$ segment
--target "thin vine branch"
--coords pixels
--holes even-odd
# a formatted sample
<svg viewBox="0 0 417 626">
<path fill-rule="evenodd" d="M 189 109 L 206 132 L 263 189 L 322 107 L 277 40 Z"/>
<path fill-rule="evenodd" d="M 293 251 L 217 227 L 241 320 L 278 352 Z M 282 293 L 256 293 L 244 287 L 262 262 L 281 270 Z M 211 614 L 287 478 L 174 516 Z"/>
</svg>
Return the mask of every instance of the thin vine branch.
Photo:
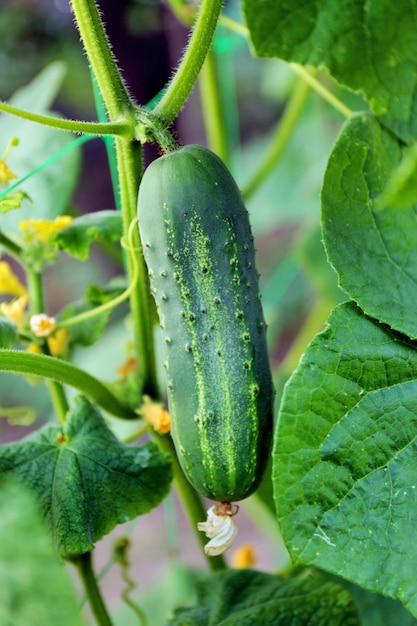
<svg viewBox="0 0 417 626">
<path fill-rule="evenodd" d="M 87 122 L 60 118 L 27 111 L 11 105 L 4 102 L 0 102 L 0 111 L 20 118 L 60 130 L 69 132 L 99 136 L 118 136 L 131 137 L 133 134 L 133 124 L 129 121 L 119 121 L 102 123 L 98 122 Z"/>
<path fill-rule="evenodd" d="M 299 118 L 310 89 L 309 84 L 300 79 L 289 100 L 283 115 L 277 126 L 276 130 L 273 135 L 268 149 L 257 169 L 242 190 L 242 197 L 246 200 L 251 196 L 273 169 L 286 147 Z"/>
<path fill-rule="evenodd" d="M 182 109 L 192 90 L 210 48 L 222 6 L 222 0 L 203 0 L 189 42 L 182 59 L 165 93 L 152 112 L 168 125 L 172 123 Z"/>
<path fill-rule="evenodd" d="M 128 251 L 132 264 L 132 279 L 128 287 L 121 294 L 97 307 L 79 314 L 62 320 L 57 323 L 57 328 L 67 328 L 76 325 L 113 310 L 117 306 L 126 300 L 133 292 L 136 288 L 139 277 L 139 263 L 137 255 L 140 248 L 135 248 L 134 243 L 134 230 L 137 229 L 137 219 L 134 219 L 129 227 L 127 243 L 122 240 L 122 246 Z"/>
<path fill-rule="evenodd" d="M 229 163 L 229 153 L 226 136 L 224 129 L 225 127 L 218 86 L 218 81 L 216 67 L 216 61 L 214 53 L 210 50 L 202 67 L 199 78 L 199 84 L 201 95 L 201 103 L 208 146 L 227 164 Z"/>
<path fill-rule="evenodd" d="M 0 232 L 0 245 L 7 249 L 7 251 L 15 257 L 15 258 L 20 259 L 22 252 L 22 250 L 20 246 L 1 231 Z"/>
<path fill-rule="evenodd" d="M 71 386 L 87 396 L 108 412 L 123 419 L 137 419 L 137 415 L 128 407 L 120 402 L 116 396 L 101 382 L 92 375 L 68 362 L 49 356 L 36 354 L 13 350 L 4 349 L 0 351 L 0 370 L 19 374 L 39 376 L 43 378 Z"/>
</svg>

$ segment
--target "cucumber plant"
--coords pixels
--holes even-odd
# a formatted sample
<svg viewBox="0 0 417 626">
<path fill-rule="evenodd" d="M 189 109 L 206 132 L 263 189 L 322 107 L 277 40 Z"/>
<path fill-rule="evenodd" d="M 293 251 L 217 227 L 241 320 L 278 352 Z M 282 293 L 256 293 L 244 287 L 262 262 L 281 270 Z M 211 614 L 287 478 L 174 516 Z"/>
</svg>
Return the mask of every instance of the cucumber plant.
<svg viewBox="0 0 417 626">
<path fill-rule="evenodd" d="M 12 380 L 44 382 L 53 417 L 47 424 L 34 423 L 31 435 L 0 446 L 2 623 L 74 626 L 94 620 L 100 626 L 135 622 L 157 626 L 250 624 L 417 625 L 413 546 L 416 542 L 416 328 L 414 307 L 417 278 L 415 61 L 417 46 L 414 5 L 408 0 L 370 2 L 364 10 L 357 1 L 312 3 L 234 2 L 169 0 L 169 7 L 191 30 L 183 55 L 166 88 L 147 105 L 135 102 L 116 62 L 96 0 L 68 0 L 94 79 L 99 122 L 77 121 L 37 110 L 51 106 L 61 74 L 60 64 L 51 65 L 10 103 L 0 102 L 0 135 L 6 143 L 0 165 L 0 243 L 5 254 L 0 263 L 0 375 L 2 414 L 15 424 L 33 421 L 33 406 L 6 406 Z M 175 568 L 169 590 L 187 589 L 186 597 L 173 597 L 161 582 L 153 606 L 149 594 L 133 597 L 127 537 L 116 542 L 110 561 L 119 563 L 126 588 L 122 594 L 130 617 L 118 612 L 100 590 L 92 556 L 97 543 L 118 525 L 143 515 L 164 502 L 168 513 L 167 542 L 173 555 L 180 549 L 169 501 L 172 482 L 210 572 L 198 581 Z M 230 114 L 233 102 L 227 50 L 231 49 L 247 75 L 253 66 L 269 72 L 268 93 L 283 107 L 279 122 L 256 147 L 239 144 Z M 76 182 L 78 148 L 94 136 L 107 140 L 118 210 L 67 216 Z M 61 252 L 93 265 L 89 250 L 95 241 L 120 260 L 120 278 L 87 288 L 82 300 L 70 298 L 55 311 L 46 295 Z M 251 515 L 263 543 L 281 555 L 284 563 L 268 572 L 253 569 L 253 549 L 221 554 L 237 536 L 235 517 L 239 507 Z M 113 361 L 106 353 L 111 311 L 128 302 L 129 354 L 110 384 L 102 381 L 98 366 Z M 198 82 L 207 148 L 174 135 L 173 124 Z M 71 584 L 58 560 L 77 569 L 92 610 L 81 616 Z M 260 246 L 259 266 L 267 270 L 259 286 L 250 222 Z M 144 168 L 144 144 L 154 143 L 162 154 Z M 243 96 L 258 102 L 257 79 L 252 76 Z M 277 415 L 273 415 L 273 380 L 277 391 Z M 280 239 L 281 233 L 291 234 L 296 223 L 298 237 Z M 35 404 L 39 387 L 31 387 L 30 404 Z M 262 62 L 259 57 L 280 58 L 280 64 Z"/>
</svg>

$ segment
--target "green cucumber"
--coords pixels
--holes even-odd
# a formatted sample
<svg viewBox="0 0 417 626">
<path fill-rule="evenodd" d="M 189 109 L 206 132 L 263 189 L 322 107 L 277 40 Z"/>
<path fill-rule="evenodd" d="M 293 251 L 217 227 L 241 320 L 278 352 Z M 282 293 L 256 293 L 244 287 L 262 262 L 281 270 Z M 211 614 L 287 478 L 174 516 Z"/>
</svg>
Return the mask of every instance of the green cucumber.
<svg viewBox="0 0 417 626">
<path fill-rule="evenodd" d="M 223 162 L 208 149 L 195 145 L 189 145 L 156 159 L 146 169 L 139 189 L 138 216 L 143 251 L 149 274 L 151 290 L 156 302 L 163 339 L 164 360 L 167 376 L 168 399 L 172 422 L 172 435 L 181 465 L 188 479 L 201 494 L 214 500 L 229 502 L 244 499 L 255 490 L 262 476 L 270 451 L 274 394 L 266 343 L 266 327 L 261 306 L 253 240 L 248 215 L 236 184 Z"/>
</svg>

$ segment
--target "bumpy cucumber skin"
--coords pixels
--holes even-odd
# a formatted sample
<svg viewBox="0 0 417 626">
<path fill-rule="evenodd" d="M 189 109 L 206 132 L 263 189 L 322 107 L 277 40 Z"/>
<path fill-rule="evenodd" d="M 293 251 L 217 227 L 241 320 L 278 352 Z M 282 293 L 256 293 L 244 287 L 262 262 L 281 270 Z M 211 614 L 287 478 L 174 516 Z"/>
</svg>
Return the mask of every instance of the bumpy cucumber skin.
<svg viewBox="0 0 417 626">
<path fill-rule="evenodd" d="M 257 487 L 269 456 L 273 416 L 273 387 L 266 344 L 266 327 L 261 306 L 253 240 L 248 215 L 235 182 L 222 161 L 207 148 L 190 144 L 155 160 L 146 170 L 140 186 L 138 201 L 138 219 L 145 260 L 149 271 L 151 290 L 156 302 L 162 332 L 173 440 L 182 466 L 189 480 L 202 495 L 217 501 L 239 501 L 250 495 Z"/>
</svg>

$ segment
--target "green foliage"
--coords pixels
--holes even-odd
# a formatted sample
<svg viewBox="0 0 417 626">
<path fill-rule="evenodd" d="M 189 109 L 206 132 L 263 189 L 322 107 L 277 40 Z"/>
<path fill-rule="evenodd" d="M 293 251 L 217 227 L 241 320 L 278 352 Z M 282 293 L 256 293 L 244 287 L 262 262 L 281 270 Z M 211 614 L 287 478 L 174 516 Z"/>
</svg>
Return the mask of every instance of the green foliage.
<svg viewBox="0 0 417 626">
<path fill-rule="evenodd" d="M 73 220 L 71 225 L 59 232 L 55 237 L 55 241 L 61 249 L 67 252 L 82 261 L 88 260 L 90 249 L 93 242 L 97 241 L 109 243 L 109 242 L 120 241 L 122 234 L 122 219 L 121 215 L 112 211 L 102 211 L 84 215 Z"/>
<path fill-rule="evenodd" d="M 95 344 L 102 335 L 108 323 L 111 314 L 111 310 L 99 315 L 95 315 L 68 328 L 69 338 L 69 342 L 71 346 L 79 345 L 86 347 Z M 64 323 L 68 320 L 76 316 L 93 311 L 95 307 L 90 302 L 80 301 L 68 305 L 59 313 L 58 317 L 59 323 Z"/>
<path fill-rule="evenodd" d="M 1 219 L 1 229 L 9 233 L 17 234 L 18 230 L 17 225 L 22 219 L 37 218 L 51 219 L 66 212 L 78 178 L 80 155 L 78 148 L 68 150 L 58 161 L 53 158 L 60 150 L 67 149 L 74 140 L 70 135 L 48 127 L 5 115 L 0 115 L 0 136 L 4 140 L 3 151 L 6 147 L 7 141 L 14 137 L 19 138 L 19 145 L 10 152 L 7 161 L 8 166 L 20 179 L 36 170 L 37 174 L 24 182 L 22 189 L 32 201 L 23 199 L 21 209 L 4 214 Z M 47 113 L 62 83 L 65 72 L 65 65 L 57 62 L 50 65 L 30 83 L 21 89 L 9 100 L 10 104 L 32 112 Z M 50 159 L 48 166 L 43 169 L 38 166 Z"/>
<path fill-rule="evenodd" d="M 366 591 L 358 586 L 354 585 L 340 579 L 336 580 L 345 587 L 352 596 L 354 601 L 358 608 L 362 626 L 391 626 L 394 624 L 401 624 L 401 626 L 417 626 L 417 620 L 403 605 L 400 601 L 396 601 L 381 595 L 371 592 Z"/>
<path fill-rule="evenodd" d="M 417 334 L 413 310 L 417 294 L 416 288 L 417 274 L 417 238 L 415 208 L 409 205 L 400 210 L 394 204 L 381 208 L 375 204 L 383 191 L 392 172 L 398 165 L 402 156 L 401 146 L 391 134 L 382 128 L 374 117 L 367 115 L 357 115 L 348 121 L 335 145 L 329 160 L 323 184 L 322 197 L 322 224 L 324 241 L 330 261 L 338 273 L 341 286 L 361 307 L 365 312 L 411 337 L 416 338 Z"/>
<path fill-rule="evenodd" d="M 407 143 L 417 139 L 416 99 L 414 67 L 417 50 L 417 32 L 414 26 L 416 8 L 407 0 L 400 0 L 394 3 L 389 0 L 383 0 L 368 6 L 354 0 L 347 0 L 341 5 L 333 0 L 315 1 L 301 4 L 296 0 L 290 0 L 284 4 L 271 1 L 263 2 L 261 6 L 257 0 L 243 0 L 244 12 L 255 52 L 260 56 L 277 57 L 303 65 L 324 66 L 341 83 L 352 89 L 363 92 L 370 104 L 374 113 L 399 137 Z"/>
<path fill-rule="evenodd" d="M 52 548 L 50 541 L 50 535 L 39 512 L 39 502 L 30 490 L 17 482 L 0 480 L 0 563 L 0 621 L 1 625 L 26 626 L 54 626 L 58 623 L 62 626 L 80 626 L 85 622 L 80 618 L 78 605 L 69 575 L 64 570 Z"/>
<path fill-rule="evenodd" d="M 7 213 L 7 212 L 21 207 L 23 199 L 30 201 L 30 197 L 26 193 L 21 190 L 17 190 L 19 191 L 9 193 L 0 199 L 0 214 Z"/>
<path fill-rule="evenodd" d="M 275 436 L 273 476 L 276 506 L 285 542 L 294 561 L 317 566 L 338 574 L 369 590 L 400 600 L 417 615 L 413 575 L 414 566 L 413 553 L 405 547 L 414 543 L 416 535 L 414 519 L 417 508 L 417 491 L 414 479 L 415 458 L 414 447 L 416 423 L 415 398 L 415 380 L 417 373 L 417 351 L 414 343 L 364 316 L 358 308 L 350 303 L 335 308 L 326 328 L 309 346 L 285 390 Z"/>
<path fill-rule="evenodd" d="M 78 396 L 64 426 L 50 425 L 44 427 L 20 442 L 0 447 L 0 475 L 16 477 L 34 490 L 51 528 L 57 550 L 61 556 L 68 557 L 90 551 L 101 537 L 117 525 L 147 512 L 160 503 L 168 491 L 171 479 L 170 460 L 150 442 L 140 447 L 125 445 L 119 442 L 106 425 L 99 411 L 83 397 Z"/>
<path fill-rule="evenodd" d="M 246 626 L 266 624 L 277 626 L 303 626 L 307 624 L 314 626 L 359 626 L 360 622 L 356 607 L 349 594 L 338 585 L 326 581 L 315 573 L 285 578 L 250 570 L 235 571 L 231 570 L 212 575 L 200 583 L 198 587 L 199 605 L 190 609 L 177 609 L 174 613 L 174 617 L 168 622 L 169 626 Z"/>
<path fill-rule="evenodd" d="M 4 317 L 0 316 L 0 349 L 13 347 L 17 343 L 18 339 L 18 335 L 16 327 L 14 324 Z"/>
</svg>

